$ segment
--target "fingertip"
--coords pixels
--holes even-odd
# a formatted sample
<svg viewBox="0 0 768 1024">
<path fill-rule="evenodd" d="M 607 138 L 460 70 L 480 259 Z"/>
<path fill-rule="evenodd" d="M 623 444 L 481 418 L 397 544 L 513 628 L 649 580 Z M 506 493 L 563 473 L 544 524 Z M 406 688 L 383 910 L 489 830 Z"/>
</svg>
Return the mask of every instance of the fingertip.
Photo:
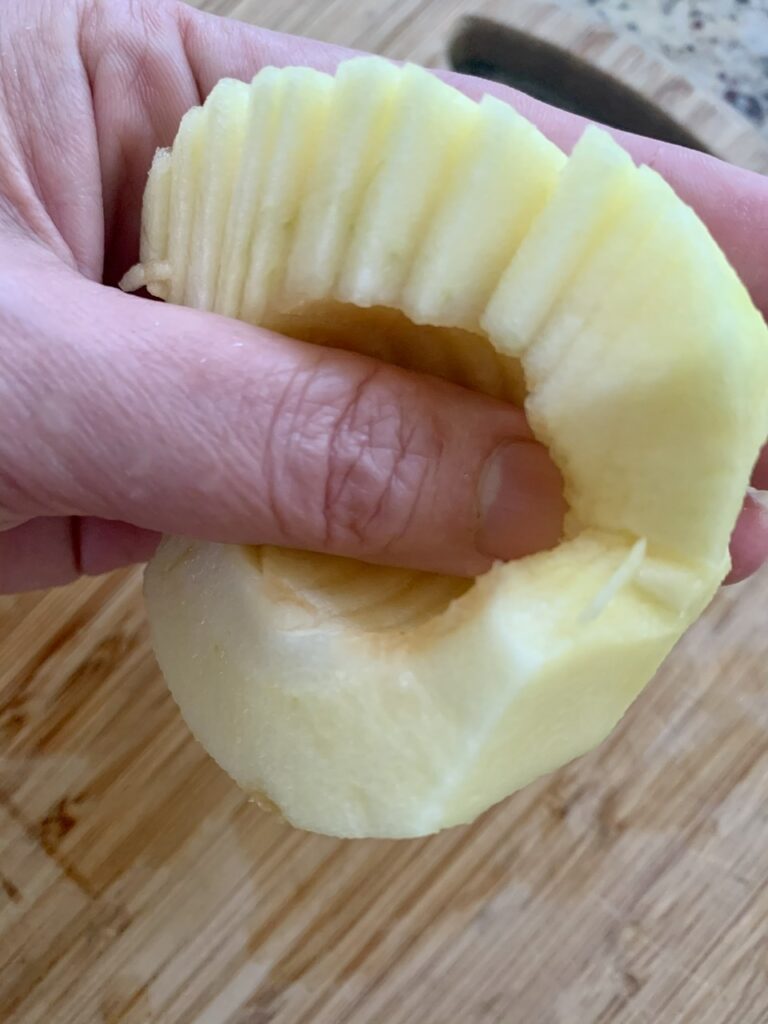
<svg viewBox="0 0 768 1024">
<path fill-rule="evenodd" d="M 29 519 L 22 524 L 0 533 L 0 593 L 7 594 L 18 593 L 65 585 L 77 578 L 78 574 L 69 517 L 41 518 Z"/>
<path fill-rule="evenodd" d="M 481 522 L 477 538 L 478 547 L 482 553 L 494 559 L 509 560 L 554 547 L 561 538 L 566 507 L 563 495 L 563 479 L 545 447 L 535 441 L 511 441 L 501 444 L 488 460 L 480 479 L 479 500 Z"/>
<path fill-rule="evenodd" d="M 768 560 L 768 508 L 759 500 L 751 494 L 745 498 L 744 504 L 732 536 L 730 548 L 732 561 L 732 568 L 724 583 L 729 584 L 740 582 L 757 572 Z"/>
<path fill-rule="evenodd" d="M 141 528 L 125 522 L 102 519 L 94 517 L 83 517 L 79 522 L 79 546 L 78 557 L 79 569 L 82 574 L 95 576 L 134 564 L 146 562 L 152 557 L 162 536 L 157 532 Z"/>
<path fill-rule="evenodd" d="M 758 458 L 752 474 L 751 484 L 755 489 L 768 491 L 768 443 L 762 450 Z"/>
<path fill-rule="evenodd" d="M 9 594 L 33 591 L 63 586 L 73 582 L 83 575 L 96 576 L 133 564 L 143 562 L 152 556 L 160 538 L 159 534 L 124 523 L 87 517 L 83 518 L 62 516 L 34 518 L 0 533 L 0 593 Z"/>
</svg>

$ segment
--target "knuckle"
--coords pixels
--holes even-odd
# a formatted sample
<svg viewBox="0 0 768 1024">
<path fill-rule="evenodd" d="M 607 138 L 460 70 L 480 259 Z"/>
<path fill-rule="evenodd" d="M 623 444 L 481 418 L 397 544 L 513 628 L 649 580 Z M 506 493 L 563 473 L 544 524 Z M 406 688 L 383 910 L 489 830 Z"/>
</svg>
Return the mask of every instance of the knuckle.
<svg viewBox="0 0 768 1024">
<path fill-rule="evenodd" d="M 276 452 L 291 445 L 291 457 L 282 462 L 290 466 L 291 481 L 271 490 L 303 511 L 299 518 L 302 540 L 330 552 L 361 551 L 379 557 L 394 549 L 407 532 L 435 473 L 443 447 L 437 424 L 413 394 L 403 390 L 401 379 L 386 366 L 363 367 L 352 382 L 348 372 L 340 375 L 335 368 L 325 369 L 320 365 L 309 380 L 294 383 L 294 396 L 283 401 L 281 438 L 277 438 Z M 290 520 L 283 505 L 276 518 L 284 523 Z M 293 429 L 287 432 L 285 423 L 293 423 Z M 286 406 L 293 406 L 286 419 Z"/>
<path fill-rule="evenodd" d="M 326 455 L 323 513 L 326 545 L 344 550 L 350 543 L 373 554 L 384 554 L 393 548 L 407 531 L 439 455 L 438 437 L 429 419 L 424 419 L 418 405 L 404 403 L 398 388 L 376 369 L 359 382 L 338 415 L 329 434 Z"/>
</svg>

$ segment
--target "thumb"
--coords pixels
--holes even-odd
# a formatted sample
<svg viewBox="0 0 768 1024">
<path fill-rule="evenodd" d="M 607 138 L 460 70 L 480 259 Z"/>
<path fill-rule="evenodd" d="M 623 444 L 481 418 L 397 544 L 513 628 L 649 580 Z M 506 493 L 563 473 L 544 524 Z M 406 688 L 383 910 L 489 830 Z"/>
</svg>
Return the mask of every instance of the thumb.
<svg viewBox="0 0 768 1024">
<path fill-rule="evenodd" d="M 18 341 L 10 357 L 25 400 L 5 410 L 5 437 L 22 438 L 4 456 L 0 498 L 11 516 L 74 515 L 122 520 L 147 529 L 225 542 L 286 545 L 389 564 L 467 575 L 483 572 L 492 563 L 554 545 L 559 539 L 564 508 L 559 474 L 515 407 L 447 383 L 354 354 L 307 344 L 213 315 L 128 296 L 62 272 L 45 282 L 46 304 L 34 301 L 41 285 L 21 282 L 14 295 L 29 337 Z M 6 496 L 1 493 L 8 479 L 16 484 Z"/>
</svg>

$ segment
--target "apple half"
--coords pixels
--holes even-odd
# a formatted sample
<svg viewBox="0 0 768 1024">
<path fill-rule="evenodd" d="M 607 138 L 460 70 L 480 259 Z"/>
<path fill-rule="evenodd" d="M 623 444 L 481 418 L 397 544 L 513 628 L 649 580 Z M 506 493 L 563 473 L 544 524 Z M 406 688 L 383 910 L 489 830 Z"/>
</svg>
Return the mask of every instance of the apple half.
<svg viewBox="0 0 768 1024">
<path fill-rule="evenodd" d="M 145 589 L 157 657 L 180 710 L 200 742 L 243 788 L 266 799 L 297 827 L 340 836 L 417 836 L 470 820 L 507 794 L 597 745 L 614 726 L 675 643 L 711 599 L 729 567 L 728 541 L 760 446 L 768 433 L 768 333 L 748 294 L 700 220 L 652 169 L 637 166 L 607 133 L 590 126 L 568 159 L 515 110 L 487 95 L 477 104 L 422 69 L 364 57 L 342 63 L 334 77 L 304 68 L 265 69 L 249 84 L 226 80 L 184 117 L 173 147 L 156 154 L 144 198 L 141 261 L 123 282 L 172 302 L 220 313 L 317 343 L 352 348 L 524 404 L 530 423 L 562 472 L 569 509 L 566 534 L 558 548 L 494 568 L 473 581 L 370 565 L 318 554 L 167 539 L 148 568 Z"/>
</svg>

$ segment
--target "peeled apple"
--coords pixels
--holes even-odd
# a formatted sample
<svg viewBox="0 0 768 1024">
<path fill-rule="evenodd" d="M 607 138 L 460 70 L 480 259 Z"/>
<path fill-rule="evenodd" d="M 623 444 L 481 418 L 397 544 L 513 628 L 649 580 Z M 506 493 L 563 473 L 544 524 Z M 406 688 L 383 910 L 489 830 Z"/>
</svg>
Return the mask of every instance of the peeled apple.
<svg viewBox="0 0 768 1024">
<path fill-rule="evenodd" d="M 224 314 L 312 342 L 351 348 L 524 404 L 530 424 L 562 472 L 569 509 L 565 537 L 556 549 L 500 565 L 473 581 L 370 565 L 318 554 L 167 539 L 147 569 L 145 591 L 157 657 L 179 708 L 200 742 L 243 788 L 276 807 L 294 826 L 340 836 L 414 837 L 471 820 L 495 802 L 602 741 L 688 626 L 700 615 L 729 569 L 728 543 L 758 451 L 768 432 L 768 332 L 745 289 L 700 220 L 650 167 L 638 167 L 607 133 L 590 126 L 568 159 L 527 120 L 491 95 L 476 103 L 422 69 L 362 57 L 342 63 L 334 77 L 305 68 L 265 69 L 249 84 L 225 79 L 183 119 L 173 146 L 156 154 L 145 192 L 140 263 L 123 282 L 172 302 Z"/>
</svg>

